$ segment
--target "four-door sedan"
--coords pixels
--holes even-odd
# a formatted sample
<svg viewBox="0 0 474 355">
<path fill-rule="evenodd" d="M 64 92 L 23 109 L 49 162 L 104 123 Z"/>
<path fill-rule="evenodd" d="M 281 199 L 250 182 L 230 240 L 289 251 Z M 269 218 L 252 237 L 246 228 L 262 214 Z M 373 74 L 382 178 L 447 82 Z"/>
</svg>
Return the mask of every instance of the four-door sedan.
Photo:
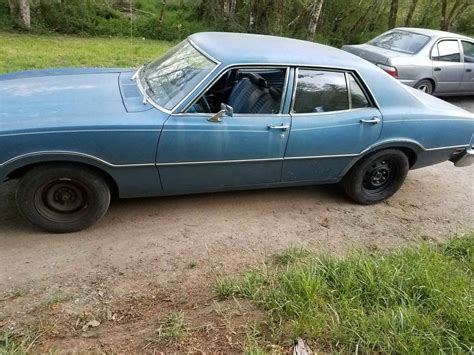
<svg viewBox="0 0 474 355">
<path fill-rule="evenodd" d="M 380 35 L 367 43 L 359 45 L 344 45 L 342 49 L 359 56 L 375 64 L 405 84 L 430 94 L 434 94 L 438 96 L 459 95 L 474 95 L 474 39 L 464 36 L 452 33 L 427 29 L 413 28 L 396 28 Z"/>
<path fill-rule="evenodd" d="M 473 164 L 474 115 L 438 99 L 407 87 L 367 61 L 341 50 L 304 41 L 259 35 L 220 33 L 199 33 L 191 36 L 166 54 L 136 71 L 113 69 L 64 69 L 21 72 L 0 76 L 0 182 L 18 178 L 17 202 L 20 212 L 33 224 L 51 232 L 74 232 L 90 226 L 106 213 L 112 196 L 127 198 L 231 190 L 320 184 L 341 182 L 348 195 L 358 203 L 371 204 L 387 199 L 401 187 L 409 170 L 451 160 L 457 167 Z"/>
</svg>

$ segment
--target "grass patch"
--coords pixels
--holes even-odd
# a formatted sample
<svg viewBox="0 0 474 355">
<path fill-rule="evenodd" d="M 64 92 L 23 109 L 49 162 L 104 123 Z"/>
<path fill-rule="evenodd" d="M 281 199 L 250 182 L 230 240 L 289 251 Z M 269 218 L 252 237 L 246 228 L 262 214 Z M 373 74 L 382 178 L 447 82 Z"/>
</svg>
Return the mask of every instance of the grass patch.
<svg viewBox="0 0 474 355">
<path fill-rule="evenodd" d="M 184 312 L 180 311 L 172 311 L 160 320 L 157 329 L 154 331 L 152 336 L 148 340 L 153 343 L 163 343 L 170 344 L 178 342 L 182 340 L 186 336 L 187 332 L 187 326 L 185 317 Z"/>
<path fill-rule="evenodd" d="M 313 255 L 306 253 L 296 256 L 294 251 L 289 251 L 276 258 L 273 266 L 252 270 L 238 279 L 219 279 L 216 284 L 216 291 L 219 297 L 240 297 L 249 298 L 268 311 L 272 339 L 282 344 L 290 344 L 298 337 L 309 339 L 326 351 L 347 352 L 428 353 L 442 352 L 457 353 L 473 351 L 474 342 L 474 318 L 472 312 L 474 305 L 473 259 L 474 233 L 441 245 L 425 244 L 417 248 L 407 248 L 386 252 L 376 252 L 360 251 L 343 258 Z M 254 340 L 250 347 L 259 347 Z"/>
<path fill-rule="evenodd" d="M 0 32 L 0 74 L 22 70 L 56 67 L 136 67 L 148 61 L 158 57 L 172 46 L 171 42 L 146 40 L 135 38 L 132 45 L 130 39 L 114 37 L 108 38 L 88 38 L 58 35 L 31 35 Z"/>
</svg>

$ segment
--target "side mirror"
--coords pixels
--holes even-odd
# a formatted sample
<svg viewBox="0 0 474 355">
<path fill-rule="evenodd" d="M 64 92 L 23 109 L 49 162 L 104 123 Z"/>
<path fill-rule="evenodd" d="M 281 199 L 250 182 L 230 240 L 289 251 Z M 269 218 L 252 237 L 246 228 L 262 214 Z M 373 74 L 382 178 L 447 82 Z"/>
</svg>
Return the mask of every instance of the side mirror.
<svg viewBox="0 0 474 355">
<path fill-rule="evenodd" d="M 221 110 L 212 116 L 207 120 L 210 122 L 222 122 L 222 120 L 224 116 L 233 117 L 233 108 L 229 105 L 222 103 L 221 106 Z"/>
</svg>

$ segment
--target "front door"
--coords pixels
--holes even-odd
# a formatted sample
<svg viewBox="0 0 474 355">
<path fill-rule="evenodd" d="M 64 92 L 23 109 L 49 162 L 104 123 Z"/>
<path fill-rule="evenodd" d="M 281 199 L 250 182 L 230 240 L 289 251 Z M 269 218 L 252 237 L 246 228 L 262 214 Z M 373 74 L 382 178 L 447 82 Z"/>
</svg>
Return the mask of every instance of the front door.
<svg viewBox="0 0 474 355">
<path fill-rule="evenodd" d="M 376 141 L 381 133 L 382 119 L 380 112 L 373 104 L 360 82 L 352 73 L 341 71 L 334 71 L 314 69 L 299 69 L 297 75 L 296 91 L 292 108 L 292 126 L 284 162 L 282 181 L 295 183 L 300 182 L 313 182 L 317 183 L 337 181 L 348 164 L 357 156 Z"/>
<path fill-rule="evenodd" d="M 461 91 L 474 95 L 474 42 L 466 41 L 462 41 L 464 64 L 464 73 L 463 80 L 461 84 Z"/>
<path fill-rule="evenodd" d="M 453 93 L 459 91 L 459 90 L 464 73 L 464 65 L 461 60 L 461 53 L 458 40 L 454 39 L 440 40 L 433 48 L 432 53 L 433 76 L 436 81 L 436 87 L 435 89 L 436 93 Z"/>
<path fill-rule="evenodd" d="M 288 68 L 255 69 L 235 68 L 224 73 L 210 88 L 182 113 L 172 114 L 165 124 L 160 139 L 157 154 L 157 164 L 165 193 L 175 194 L 181 193 L 224 190 L 241 187 L 261 186 L 280 182 L 282 162 L 287 142 L 291 118 L 289 114 L 282 114 L 284 91 Z M 233 115 L 223 115 L 221 121 L 209 120 L 219 109 L 222 103 L 233 107 Z"/>
</svg>

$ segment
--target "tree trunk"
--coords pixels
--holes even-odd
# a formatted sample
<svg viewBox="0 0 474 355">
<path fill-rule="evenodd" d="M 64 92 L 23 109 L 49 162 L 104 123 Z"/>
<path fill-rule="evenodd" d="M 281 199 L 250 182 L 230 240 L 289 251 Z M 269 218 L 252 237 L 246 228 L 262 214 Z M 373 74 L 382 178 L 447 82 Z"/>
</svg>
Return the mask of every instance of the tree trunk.
<svg viewBox="0 0 474 355">
<path fill-rule="evenodd" d="M 162 0 L 162 5 L 160 14 L 160 18 L 159 21 L 160 25 L 163 24 L 164 20 L 166 4 L 166 0 Z"/>
<path fill-rule="evenodd" d="M 389 18 L 388 24 L 388 28 L 391 29 L 395 27 L 396 27 L 397 18 L 398 10 L 398 0 L 392 0 L 391 2 Z"/>
<path fill-rule="evenodd" d="M 230 14 L 234 15 L 233 14 L 235 13 L 237 5 L 237 0 L 231 0 L 230 5 Z"/>
<path fill-rule="evenodd" d="M 442 0 L 441 5 L 441 20 L 440 27 L 442 30 L 446 30 L 447 28 L 447 0 Z"/>
<path fill-rule="evenodd" d="M 29 29 L 31 26 L 30 5 L 28 0 L 8 0 L 8 3 L 10 8 L 10 12 L 12 16 L 17 18 L 22 26 Z"/>
<path fill-rule="evenodd" d="M 405 27 L 409 27 L 411 24 L 412 19 L 415 12 L 418 1 L 419 0 L 411 0 L 411 2 L 408 11 L 405 21 Z"/>
<path fill-rule="evenodd" d="M 225 19 L 227 19 L 229 17 L 231 4 L 230 5 L 230 0 L 224 0 L 223 3 L 223 14 Z"/>
<path fill-rule="evenodd" d="M 320 17 L 323 4 L 324 0 L 314 0 L 314 2 L 311 9 L 310 20 L 309 28 L 307 38 L 308 41 L 314 41 L 318 23 Z"/>
<path fill-rule="evenodd" d="M 249 3 L 249 29 L 253 29 L 255 27 L 256 17 L 256 11 L 257 3 L 256 5 L 257 0 L 250 0 Z"/>
</svg>

